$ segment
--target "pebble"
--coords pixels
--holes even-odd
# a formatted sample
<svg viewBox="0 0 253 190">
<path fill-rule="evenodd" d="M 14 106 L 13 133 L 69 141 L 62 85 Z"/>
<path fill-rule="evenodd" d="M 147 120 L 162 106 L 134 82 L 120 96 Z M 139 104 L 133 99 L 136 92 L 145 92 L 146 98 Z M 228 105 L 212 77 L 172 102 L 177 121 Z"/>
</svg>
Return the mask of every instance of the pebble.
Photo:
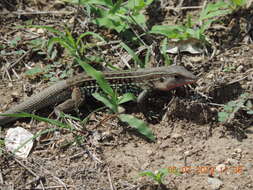
<svg viewBox="0 0 253 190">
<path fill-rule="evenodd" d="M 220 180 L 216 178 L 208 177 L 208 182 L 211 186 L 211 189 L 216 190 L 218 190 L 223 184 L 224 183 Z"/>
<path fill-rule="evenodd" d="M 207 75 L 206 76 L 207 79 L 211 79 L 214 78 L 214 74 L 211 73 Z"/>
<path fill-rule="evenodd" d="M 241 153 L 242 151 L 242 149 L 238 148 L 236 150 L 235 148 L 235 153 Z"/>
<path fill-rule="evenodd" d="M 241 65 L 237 67 L 236 71 L 238 72 L 242 72 L 243 70 L 243 65 Z"/>
<path fill-rule="evenodd" d="M 177 133 L 175 133 L 171 135 L 171 138 L 173 138 L 177 139 L 182 138 L 182 135 Z"/>
<path fill-rule="evenodd" d="M 228 158 L 226 162 L 227 164 L 232 165 L 238 165 L 238 160 L 232 158 Z"/>
</svg>

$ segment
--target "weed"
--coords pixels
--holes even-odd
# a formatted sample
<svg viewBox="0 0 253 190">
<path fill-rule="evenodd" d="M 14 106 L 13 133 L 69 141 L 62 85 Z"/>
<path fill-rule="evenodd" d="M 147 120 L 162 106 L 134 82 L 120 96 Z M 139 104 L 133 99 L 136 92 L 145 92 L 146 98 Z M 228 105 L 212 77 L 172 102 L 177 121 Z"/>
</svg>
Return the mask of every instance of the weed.
<svg viewBox="0 0 253 190">
<path fill-rule="evenodd" d="M 246 5 L 247 1 L 248 0 L 230 0 L 229 3 L 230 3 L 230 7 L 232 10 L 236 10 L 245 5 Z"/>
<path fill-rule="evenodd" d="M 137 129 L 138 132 L 145 136 L 149 139 L 153 141 L 155 140 L 155 138 L 151 130 L 145 122 L 136 118 L 133 116 L 126 114 L 120 114 L 119 111 L 119 106 L 124 103 L 132 100 L 136 100 L 136 98 L 133 94 L 129 93 L 126 93 L 121 96 L 119 96 L 116 90 L 113 90 L 106 80 L 104 78 L 101 72 L 97 71 L 91 66 L 83 61 L 78 59 L 79 64 L 81 65 L 88 75 L 95 79 L 104 93 L 100 94 L 98 93 L 94 93 L 93 96 L 98 100 L 102 102 L 122 121 L 127 123 L 131 126 Z"/>
<path fill-rule="evenodd" d="M 126 102 L 137 99 L 134 95 L 130 93 L 123 94 L 122 96 L 119 96 L 116 90 L 113 90 L 106 80 L 104 78 L 101 72 L 98 71 L 88 64 L 90 62 L 89 58 L 85 57 L 84 53 L 86 49 L 90 47 L 95 46 L 95 44 L 84 44 L 82 40 L 86 35 L 91 35 L 97 38 L 103 42 L 105 42 L 104 39 L 97 34 L 92 32 L 86 32 L 80 35 L 79 35 L 76 40 L 66 28 L 64 33 L 51 27 L 45 26 L 36 26 L 32 25 L 28 27 L 42 28 L 47 30 L 57 35 L 57 36 L 50 39 L 48 43 L 48 48 L 50 52 L 54 44 L 58 43 L 67 50 L 69 54 L 73 57 L 74 61 L 78 63 L 86 72 L 90 76 L 96 80 L 103 92 L 102 94 L 96 93 L 93 94 L 94 98 L 104 103 L 121 121 L 126 122 L 137 129 L 137 131 L 144 135 L 151 140 L 155 140 L 155 138 L 151 131 L 145 122 L 138 119 L 132 116 L 125 114 L 119 114 L 119 105 Z M 35 69 L 29 72 L 32 74 L 42 71 L 39 69 Z M 134 56 L 134 53 L 132 52 L 133 57 L 138 61 L 137 56 Z M 127 46 L 125 44 L 121 44 L 123 45 L 127 50 Z"/>
<path fill-rule="evenodd" d="M 149 177 L 160 185 L 163 184 L 164 184 L 164 178 L 168 175 L 169 175 L 170 172 L 169 172 L 168 168 L 162 168 L 155 172 L 149 171 L 145 171 L 140 173 L 139 175 L 142 176 L 147 176 Z M 179 175 L 181 174 L 177 171 L 173 174 Z"/>
<path fill-rule="evenodd" d="M 236 113 L 241 109 L 244 109 L 249 115 L 253 115 L 253 107 L 252 103 L 249 99 L 250 95 L 249 93 L 243 93 L 245 94 L 241 94 L 241 95 L 237 100 L 228 102 L 225 106 L 224 106 L 222 111 L 218 113 L 218 121 L 223 122 L 228 122 L 228 123 L 234 118 Z"/>
<path fill-rule="evenodd" d="M 229 8 L 229 4 L 224 2 L 219 1 L 221 2 L 213 3 L 208 3 L 206 7 L 202 10 L 199 16 L 196 20 L 192 20 L 191 16 L 188 16 L 187 19 L 186 23 L 182 25 L 175 25 L 171 26 L 167 25 L 157 25 L 153 26 L 150 32 L 150 33 L 163 35 L 170 39 L 185 40 L 190 39 L 192 38 L 197 39 L 203 42 L 207 42 L 207 37 L 205 36 L 205 32 L 210 26 L 213 22 L 217 21 L 215 17 L 223 15 L 225 15 L 231 12 Z"/>
<path fill-rule="evenodd" d="M 129 1 L 118 0 L 114 4 L 112 0 L 102 0 L 98 1 L 94 0 L 64 0 L 67 2 L 72 3 L 79 4 L 85 7 L 86 7 L 86 11 L 91 17 L 91 14 L 95 15 L 95 17 L 92 21 L 96 24 L 107 28 L 116 30 L 119 33 L 124 31 L 128 29 L 133 25 L 138 25 L 142 28 L 146 28 L 146 19 L 143 13 L 142 12 L 143 9 L 153 2 L 153 0 L 127 0 Z"/>
</svg>

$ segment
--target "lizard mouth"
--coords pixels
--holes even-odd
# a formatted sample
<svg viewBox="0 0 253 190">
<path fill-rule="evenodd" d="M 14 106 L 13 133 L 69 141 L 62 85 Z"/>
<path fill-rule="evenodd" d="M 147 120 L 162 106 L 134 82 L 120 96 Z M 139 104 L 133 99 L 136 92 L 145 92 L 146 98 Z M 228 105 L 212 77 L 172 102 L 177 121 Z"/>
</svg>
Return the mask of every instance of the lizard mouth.
<svg viewBox="0 0 253 190">
<path fill-rule="evenodd" d="M 167 90 L 166 88 L 167 91 L 172 89 L 186 85 L 191 84 L 196 82 L 196 80 L 192 79 L 191 81 L 189 78 L 189 80 L 182 82 L 184 83 L 179 83 L 171 86 L 167 86 Z"/>
</svg>

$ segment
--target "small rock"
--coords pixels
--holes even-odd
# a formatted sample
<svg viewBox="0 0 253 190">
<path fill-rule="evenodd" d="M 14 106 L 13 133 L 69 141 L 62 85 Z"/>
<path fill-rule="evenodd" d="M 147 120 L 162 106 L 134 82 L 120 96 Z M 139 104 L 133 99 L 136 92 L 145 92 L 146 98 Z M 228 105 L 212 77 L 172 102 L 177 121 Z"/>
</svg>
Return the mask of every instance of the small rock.
<svg viewBox="0 0 253 190">
<path fill-rule="evenodd" d="M 192 63 L 197 63 L 202 61 L 203 59 L 203 57 L 201 56 L 196 56 L 194 57 L 190 57 L 189 59 L 191 63 L 194 62 Z"/>
<path fill-rule="evenodd" d="M 208 182 L 211 186 L 212 189 L 215 190 L 219 189 L 223 184 L 224 183 L 220 180 L 216 178 L 208 177 Z"/>
<path fill-rule="evenodd" d="M 13 84 L 12 83 L 8 83 L 8 87 L 13 87 Z"/>
<path fill-rule="evenodd" d="M 243 65 L 241 65 L 237 67 L 236 71 L 238 72 L 242 72 L 243 70 Z"/>
<path fill-rule="evenodd" d="M 147 150 L 147 153 L 150 157 L 153 153 L 153 151 L 151 150 Z"/>
<path fill-rule="evenodd" d="M 238 160 L 232 158 L 228 158 L 226 162 L 227 164 L 232 165 L 238 165 Z"/>
<path fill-rule="evenodd" d="M 11 94 L 11 96 L 16 98 L 17 97 L 21 94 L 17 91 L 13 91 Z"/>
<path fill-rule="evenodd" d="M 190 151 L 185 151 L 184 154 L 185 156 L 189 156 L 190 155 Z"/>
<path fill-rule="evenodd" d="M 182 138 L 182 135 L 181 135 L 177 133 L 173 134 L 172 133 L 171 137 L 177 139 Z"/>
<path fill-rule="evenodd" d="M 37 28 L 37 33 L 40 34 L 44 34 L 45 33 L 44 29 L 40 28 L 38 30 Z"/>
<path fill-rule="evenodd" d="M 235 153 L 241 153 L 242 151 L 242 149 L 238 148 L 236 150 L 235 148 Z"/>
<path fill-rule="evenodd" d="M 214 74 L 211 73 L 206 76 L 207 79 L 211 79 L 214 78 Z"/>
</svg>

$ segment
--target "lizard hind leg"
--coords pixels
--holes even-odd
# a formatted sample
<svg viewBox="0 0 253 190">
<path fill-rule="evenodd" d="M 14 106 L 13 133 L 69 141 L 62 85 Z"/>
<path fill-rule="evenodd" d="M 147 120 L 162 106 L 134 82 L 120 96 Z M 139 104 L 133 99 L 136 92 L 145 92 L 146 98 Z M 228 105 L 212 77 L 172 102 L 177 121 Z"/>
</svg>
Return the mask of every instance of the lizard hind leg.
<svg viewBox="0 0 253 190">
<path fill-rule="evenodd" d="M 85 101 L 85 97 L 83 97 L 81 92 L 79 88 L 75 87 L 72 91 L 71 97 L 72 98 L 68 99 L 54 108 L 54 112 L 56 115 L 58 120 L 60 117 L 62 112 L 65 113 L 67 113 L 73 111 L 73 110 L 76 111 L 77 114 L 79 114 L 79 109 L 78 109 L 83 102 Z"/>
</svg>

